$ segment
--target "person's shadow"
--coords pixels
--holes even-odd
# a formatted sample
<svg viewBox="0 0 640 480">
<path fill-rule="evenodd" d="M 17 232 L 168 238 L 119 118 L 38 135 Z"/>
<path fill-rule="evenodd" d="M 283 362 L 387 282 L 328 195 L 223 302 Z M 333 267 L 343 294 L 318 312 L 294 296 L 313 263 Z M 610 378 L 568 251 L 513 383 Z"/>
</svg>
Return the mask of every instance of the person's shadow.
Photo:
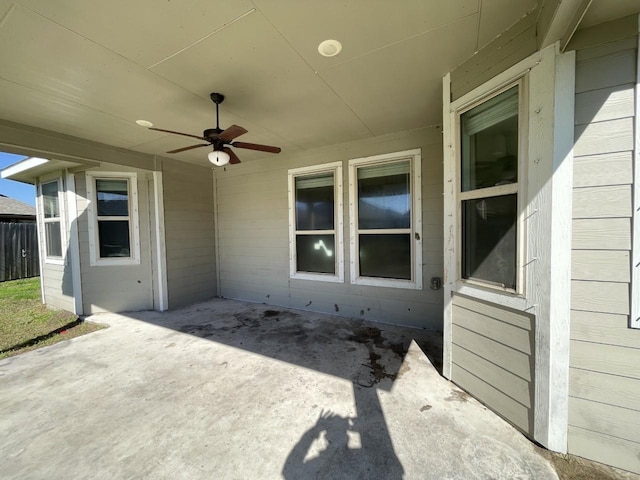
<svg viewBox="0 0 640 480">
<path fill-rule="evenodd" d="M 322 411 L 315 425 L 304 433 L 287 458 L 282 473 L 285 479 L 372 479 L 376 478 L 393 480 L 402 478 L 404 470 L 395 453 L 387 428 L 375 388 L 366 388 L 354 384 L 354 391 L 358 413 L 357 417 L 344 417 L 328 411 Z"/>
</svg>

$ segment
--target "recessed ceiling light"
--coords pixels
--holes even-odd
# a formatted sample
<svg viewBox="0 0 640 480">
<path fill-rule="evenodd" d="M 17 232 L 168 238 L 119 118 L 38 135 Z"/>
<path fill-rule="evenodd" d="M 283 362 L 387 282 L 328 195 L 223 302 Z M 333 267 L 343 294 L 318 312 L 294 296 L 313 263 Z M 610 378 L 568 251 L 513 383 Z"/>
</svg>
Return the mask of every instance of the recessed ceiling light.
<svg viewBox="0 0 640 480">
<path fill-rule="evenodd" d="M 318 51 L 322 56 L 329 57 L 333 57 L 337 55 L 341 52 L 342 48 L 342 44 L 336 40 L 330 39 L 324 41 L 320 43 L 318 47 Z"/>
<path fill-rule="evenodd" d="M 150 128 L 148 127 L 153 127 L 153 123 L 149 121 L 145 120 L 136 120 L 136 124 L 140 126 Z"/>
</svg>

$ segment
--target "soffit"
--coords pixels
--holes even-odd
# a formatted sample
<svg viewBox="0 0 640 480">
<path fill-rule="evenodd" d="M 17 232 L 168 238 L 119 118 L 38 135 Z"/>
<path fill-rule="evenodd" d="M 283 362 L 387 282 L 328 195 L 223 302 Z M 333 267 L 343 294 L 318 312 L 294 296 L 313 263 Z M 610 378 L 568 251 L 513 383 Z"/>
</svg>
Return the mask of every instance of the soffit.
<svg viewBox="0 0 640 480">
<path fill-rule="evenodd" d="M 636 14 L 640 13 L 640 0 L 593 0 L 580 25 L 580 28 L 584 28 L 627 16 L 632 14 Z"/>
<path fill-rule="evenodd" d="M 211 91 L 223 92 L 227 98 L 221 106 L 221 127 L 236 123 L 250 130 L 240 140 L 281 146 L 286 153 L 441 123 L 441 75 L 470 57 L 481 45 L 495 38 L 536 2 L 510 2 L 505 0 L 403 1 L 389 6 L 389 1 L 317 2 L 293 2 L 284 0 L 159 2 L 153 0 L 90 2 L 79 0 L 0 0 L 0 118 L 150 154 L 162 154 L 167 150 L 189 145 L 190 139 L 146 130 L 134 124 L 136 119 L 148 119 L 158 127 L 198 134 L 215 125 L 215 108 L 208 96 Z M 333 37 L 343 42 L 343 53 L 334 59 L 318 56 L 316 49 L 320 41 Z M 179 159 L 206 165 L 206 148 L 174 155 Z M 270 155 L 238 150 L 243 161 Z"/>
</svg>

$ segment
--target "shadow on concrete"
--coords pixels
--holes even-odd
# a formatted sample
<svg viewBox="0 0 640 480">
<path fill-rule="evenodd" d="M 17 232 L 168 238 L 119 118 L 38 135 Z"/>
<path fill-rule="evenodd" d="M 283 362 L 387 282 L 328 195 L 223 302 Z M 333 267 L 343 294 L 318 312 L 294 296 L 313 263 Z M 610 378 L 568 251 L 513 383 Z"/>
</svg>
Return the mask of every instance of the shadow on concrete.
<svg viewBox="0 0 640 480">
<path fill-rule="evenodd" d="M 256 304 L 241 304 L 220 299 L 164 314 L 156 312 L 131 312 L 126 316 L 254 353 L 301 367 L 348 380 L 352 383 L 355 415 L 343 416 L 333 413 L 330 406 L 322 405 L 321 412 L 316 421 L 292 447 L 281 472 L 286 479 L 311 478 L 373 478 L 398 479 L 403 477 L 404 469 L 395 452 L 378 395 L 379 390 L 390 391 L 395 380 L 403 374 L 403 362 L 412 341 L 416 342 L 441 374 L 442 338 L 440 333 L 408 328 L 369 323 L 364 321 L 307 312 L 299 312 Z M 290 412 L 294 415 L 308 412 Z"/>
</svg>

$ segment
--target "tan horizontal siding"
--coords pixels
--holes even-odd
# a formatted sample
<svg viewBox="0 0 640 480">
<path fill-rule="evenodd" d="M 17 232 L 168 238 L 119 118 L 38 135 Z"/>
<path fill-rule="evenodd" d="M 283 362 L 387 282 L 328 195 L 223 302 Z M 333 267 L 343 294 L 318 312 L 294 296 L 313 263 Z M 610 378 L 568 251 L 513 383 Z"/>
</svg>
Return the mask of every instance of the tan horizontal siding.
<svg viewBox="0 0 640 480">
<path fill-rule="evenodd" d="M 623 118 L 628 117 L 633 117 L 634 111 L 633 103 L 634 99 L 634 88 L 633 84 L 627 84 L 590 91 L 576 95 L 575 100 L 575 124 L 579 125 Z"/>
<path fill-rule="evenodd" d="M 629 319 L 627 315 L 621 315 L 606 313 L 601 313 L 577 311 L 573 311 L 571 315 L 571 340 L 587 341 L 640 349 L 640 330 L 633 330 L 629 328 Z"/>
<path fill-rule="evenodd" d="M 572 253 L 572 279 L 577 280 L 586 280 L 610 282 L 619 282 L 630 283 L 630 252 L 625 250 L 577 250 Z"/>
<path fill-rule="evenodd" d="M 575 368 L 570 368 L 570 386 L 571 384 L 570 396 L 577 397 L 630 409 L 640 412 L 640 379 L 614 375 Z"/>
<path fill-rule="evenodd" d="M 574 157 L 574 188 L 613 185 L 631 184 L 632 179 L 633 151 L 624 151 L 578 157 Z"/>
<path fill-rule="evenodd" d="M 576 368 L 614 375 L 634 378 L 640 380 L 640 348 L 622 347 L 615 345 L 611 345 L 582 341 L 571 341 L 571 351 L 570 366 Z"/>
<path fill-rule="evenodd" d="M 629 409 L 583 399 L 581 398 L 570 397 L 569 402 L 570 406 L 569 425 L 592 431 L 598 432 L 615 437 L 635 442 L 640 441 L 640 437 L 637 432 L 640 432 L 640 416 L 636 410 Z"/>
<path fill-rule="evenodd" d="M 571 305 L 573 310 L 577 310 L 606 313 L 621 314 L 629 314 L 629 289 L 628 284 L 622 283 L 604 282 L 580 281 L 572 280 Z"/>
<path fill-rule="evenodd" d="M 572 249 L 577 250 L 581 249 L 604 250 L 631 250 L 631 218 L 610 218 L 608 219 L 574 219 L 572 223 Z"/>
<path fill-rule="evenodd" d="M 637 454 L 640 452 L 640 443 L 627 440 L 573 426 L 569 426 L 568 445 L 569 452 L 587 458 L 633 472 L 640 472 L 640 459 Z"/>
<path fill-rule="evenodd" d="M 574 190 L 573 201 L 573 219 L 586 218 L 600 218 L 631 217 L 632 213 L 632 192 L 631 185 L 616 185 L 614 186 L 604 186 L 579 188 Z"/>
<path fill-rule="evenodd" d="M 640 416 L 640 335 L 628 328 L 632 200 L 634 129 L 634 90 L 637 53 L 633 39 L 610 43 L 602 41 L 598 47 L 579 51 L 577 56 L 576 79 L 573 218 L 570 367 L 570 386 L 568 447 L 570 452 L 594 460 L 640 472 L 638 435 Z M 594 32 L 602 37 L 608 27 L 598 27 Z M 615 35 L 615 27 L 607 33 Z"/>
<path fill-rule="evenodd" d="M 528 315 L 485 302 L 454 294 L 452 314 L 452 380 L 529 435 L 533 433 L 534 353 L 533 317 Z"/>
<path fill-rule="evenodd" d="M 636 77 L 636 73 L 635 69 L 636 61 L 635 50 L 631 49 L 626 49 L 608 54 L 591 58 L 578 55 L 576 66 L 576 85 L 575 90 L 577 94 L 587 91 L 635 83 Z"/>
</svg>

